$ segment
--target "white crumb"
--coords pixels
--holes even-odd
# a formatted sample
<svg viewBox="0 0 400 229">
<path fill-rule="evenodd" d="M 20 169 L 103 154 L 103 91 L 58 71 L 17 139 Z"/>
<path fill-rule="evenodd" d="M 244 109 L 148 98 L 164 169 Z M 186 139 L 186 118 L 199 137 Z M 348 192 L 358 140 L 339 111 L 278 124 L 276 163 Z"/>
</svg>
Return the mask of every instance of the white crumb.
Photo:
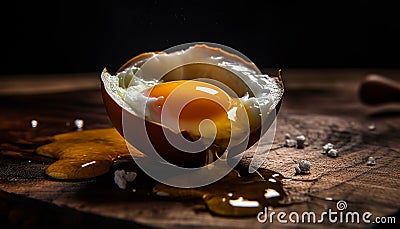
<svg viewBox="0 0 400 229">
<path fill-rule="evenodd" d="M 133 182 L 135 179 L 137 175 L 137 173 L 133 172 L 125 172 L 125 170 L 116 170 L 114 173 L 114 181 L 117 186 L 121 189 L 126 189 L 126 186 L 127 182 Z"/>
<path fill-rule="evenodd" d="M 322 153 L 323 154 L 327 154 L 330 150 L 334 148 L 334 145 L 332 143 L 328 143 L 326 144 L 321 148 L 323 148 Z"/>
<path fill-rule="evenodd" d="M 300 135 L 296 137 L 296 147 L 300 149 L 304 148 L 305 142 L 306 141 L 306 137 L 304 135 Z"/>
<path fill-rule="evenodd" d="M 375 158 L 371 156 L 368 158 L 367 165 L 371 166 L 377 164 L 375 162 Z"/>
<path fill-rule="evenodd" d="M 310 173 L 311 163 L 311 162 L 306 160 L 302 160 L 295 166 L 295 170 L 296 174 L 308 174 Z"/>
<path fill-rule="evenodd" d="M 376 127 L 375 124 L 371 124 L 368 126 L 368 130 L 373 131 L 377 128 Z"/>
<path fill-rule="evenodd" d="M 327 154 L 329 157 L 338 157 L 339 156 L 339 152 L 335 149 L 330 149 Z"/>
<path fill-rule="evenodd" d="M 297 143 L 297 141 L 292 139 L 285 139 L 285 145 L 283 146 L 290 147 L 295 147 Z"/>
</svg>

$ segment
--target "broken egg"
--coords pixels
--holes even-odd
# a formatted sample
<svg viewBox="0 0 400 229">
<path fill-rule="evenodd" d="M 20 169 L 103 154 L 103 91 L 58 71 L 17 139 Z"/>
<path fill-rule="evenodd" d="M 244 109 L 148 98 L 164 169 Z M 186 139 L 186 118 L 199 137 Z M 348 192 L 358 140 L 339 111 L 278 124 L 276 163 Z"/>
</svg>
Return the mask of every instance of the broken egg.
<svg viewBox="0 0 400 229">
<path fill-rule="evenodd" d="M 197 167 L 219 158 L 227 151 L 229 156 L 234 156 L 255 144 L 266 131 L 273 121 L 279 109 L 284 90 L 281 76 L 270 76 L 261 72 L 254 63 L 242 54 L 226 46 L 208 43 L 191 43 L 174 47 L 162 52 L 147 52 L 134 57 L 121 66 L 115 74 L 110 74 L 105 68 L 101 75 L 101 84 L 103 101 L 110 119 L 117 130 L 126 140 L 130 144 L 146 155 L 157 160 L 161 158 L 174 165 L 186 167 Z"/>
</svg>

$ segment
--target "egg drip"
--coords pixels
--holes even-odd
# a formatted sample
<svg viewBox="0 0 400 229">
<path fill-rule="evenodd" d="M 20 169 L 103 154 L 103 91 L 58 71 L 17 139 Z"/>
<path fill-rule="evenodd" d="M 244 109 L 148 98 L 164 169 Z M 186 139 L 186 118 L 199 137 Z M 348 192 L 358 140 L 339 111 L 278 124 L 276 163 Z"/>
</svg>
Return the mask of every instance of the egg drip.
<svg viewBox="0 0 400 229">
<path fill-rule="evenodd" d="M 225 216 L 256 216 L 259 212 L 263 212 L 267 207 L 276 207 L 285 204 L 289 199 L 283 187 L 283 179 L 285 179 L 282 175 L 271 170 L 263 169 L 262 174 L 258 173 L 249 174 L 243 171 L 239 170 L 233 170 L 219 181 L 209 185 L 197 188 L 177 188 L 161 184 L 156 184 L 151 193 L 161 198 L 184 201 L 202 199 L 208 210 L 216 215 Z"/>
</svg>

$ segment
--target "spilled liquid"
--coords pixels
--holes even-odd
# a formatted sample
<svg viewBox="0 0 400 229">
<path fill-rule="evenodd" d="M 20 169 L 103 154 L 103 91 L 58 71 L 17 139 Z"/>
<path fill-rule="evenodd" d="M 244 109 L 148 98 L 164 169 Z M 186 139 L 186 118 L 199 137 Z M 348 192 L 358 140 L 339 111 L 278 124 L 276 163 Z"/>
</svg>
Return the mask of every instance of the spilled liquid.
<svg viewBox="0 0 400 229">
<path fill-rule="evenodd" d="M 233 170 L 217 182 L 198 188 L 176 188 L 159 183 L 154 186 L 151 191 L 155 196 L 176 200 L 199 199 L 203 200 L 209 211 L 216 215 L 229 216 L 251 216 L 256 215 L 267 206 L 276 206 L 283 202 L 287 196 L 283 190 L 282 179 L 282 175 L 270 170 L 263 170 L 262 175 L 257 172 L 249 174 L 246 169 L 237 170 Z M 125 157 L 132 157 L 125 141 L 114 128 L 108 128 L 106 129 L 101 129 L 78 131 L 61 134 L 53 136 L 53 142 L 49 144 L 37 148 L 36 152 L 41 155 L 52 157 L 58 160 L 49 166 L 45 171 L 48 176 L 57 179 L 81 179 L 92 178 L 108 173 L 115 159 Z M 139 157 L 140 152 L 137 152 Z"/>
<path fill-rule="evenodd" d="M 172 187 L 162 184 L 158 184 L 152 189 L 155 195 L 167 198 L 180 200 L 185 199 L 202 199 L 206 205 L 209 211 L 217 215 L 228 216 L 249 216 L 256 215 L 266 207 L 271 206 L 278 206 L 286 197 L 282 183 L 282 175 L 271 171 L 266 172 L 263 176 L 257 173 L 242 175 L 236 170 L 232 170 L 230 173 L 220 180 L 212 184 L 198 188 L 191 188 L 185 189 Z"/>
<path fill-rule="evenodd" d="M 125 141 L 114 128 L 104 128 L 106 129 L 101 129 L 78 131 L 61 134 L 53 136 L 53 142 L 42 146 L 36 149 L 36 153 L 46 156 L 58 159 L 58 160 L 50 165 L 45 171 L 48 176 L 57 179 L 83 179 L 96 177 L 104 174 L 108 172 L 115 159 L 123 157 L 130 157 L 131 155 L 126 145 Z"/>
</svg>

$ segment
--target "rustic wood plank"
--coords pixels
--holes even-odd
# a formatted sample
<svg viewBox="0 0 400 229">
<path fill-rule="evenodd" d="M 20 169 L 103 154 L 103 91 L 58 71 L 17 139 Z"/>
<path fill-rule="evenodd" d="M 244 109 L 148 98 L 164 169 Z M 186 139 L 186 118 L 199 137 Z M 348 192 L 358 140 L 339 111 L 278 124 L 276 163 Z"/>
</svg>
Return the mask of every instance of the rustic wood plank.
<svg viewBox="0 0 400 229">
<path fill-rule="evenodd" d="M 80 181 L 61 181 L 49 179 L 43 172 L 52 159 L 37 156 L 34 152 L 35 148 L 50 141 L 49 136 L 63 132 L 74 131 L 73 122 L 75 118 L 85 119 L 85 129 L 108 127 L 112 126 L 104 110 L 99 89 L 80 91 L 33 95 L 0 96 L 0 108 L 6 112 L 0 112 L 0 191 L 0 220 L 12 226 L 41 226 L 46 220 L 48 224 L 83 226 L 96 222 L 99 226 L 116 225 L 123 227 L 135 226 L 166 227 L 204 227 L 261 228 L 269 225 L 258 223 L 255 217 L 233 218 L 218 217 L 209 213 L 202 202 L 196 200 L 174 201 L 152 197 L 149 192 L 154 182 L 138 170 L 131 161 L 121 161 L 114 164 L 113 170 L 122 168 L 139 172 L 138 179 L 125 190 L 118 189 L 113 182 L 112 172 L 99 178 Z M 279 118 L 274 145 L 262 167 L 279 172 L 288 178 L 284 183 L 284 187 L 290 197 L 286 205 L 273 209 L 276 211 L 295 212 L 313 211 L 319 213 L 329 208 L 336 210 L 336 201 L 345 200 L 348 204 L 348 210 L 369 211 L 375 216 L 381 216 L 393 214 L 400 209 L 399 194 L 400 144 L 398 140 L 400 135 L 398 110 L 391 108 L 390 112 L 385 108 L 368 107 L 361 104 L 357 96 L 357 84 L 351 83 L 334 88 L 310 89 L 287 88 Z M 308 145 L 303 149 L 288 148 L 283 146 L 285 132 L 294 136 L 302 134 L 306 136 Z M 310 175 L 294 175 L 294 166 L 301 158 L 312 162 Z M 328 142 L 334 143 L 340 152 L 340 157 L 331 158 L 320 153 L 322 146 Z M 365 227 L 371 225 L 361 224 L 331 224 L 325 221 L 325 226 L 342 227 Z M 368 167 L 365 162 L 369 156 L 375 156 L 377 165 Z M 33 129 L 28 125 L 33 118 L 39 121 L 38 127 Z M 246 166 L 250 159 L 251 151 L 243 158 L 242 165 Z M 367 126 L 373 122 L 377 129 L 371 132 Z M 275 222 L 273 226 L 286 227 L 291 224 L 280 224 Z M 53 211 L 55 215 L 52 220 L 47 220 Z M 319 225 L 300 225 L 304 227 L 314 227 Z"/>
</svg>

